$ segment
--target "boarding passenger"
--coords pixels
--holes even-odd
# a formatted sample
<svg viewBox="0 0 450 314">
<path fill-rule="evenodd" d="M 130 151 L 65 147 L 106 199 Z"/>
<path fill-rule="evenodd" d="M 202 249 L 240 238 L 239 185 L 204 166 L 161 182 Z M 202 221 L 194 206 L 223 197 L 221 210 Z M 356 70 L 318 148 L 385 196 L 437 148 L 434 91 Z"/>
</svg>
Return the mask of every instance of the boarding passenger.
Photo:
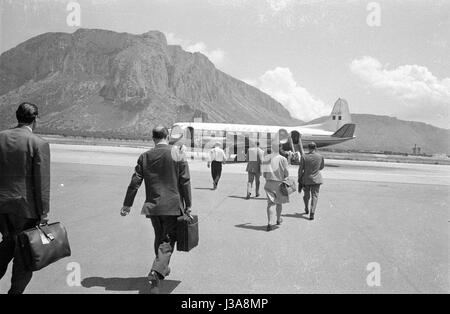
<svg viewBox="0 0 450 314">
<path fill-rule="evenodd" d="M 211 169 L 211 173 L 213 181 L 213 189 L 216 190 L 218 186 L 221 177 L 222 171 L 222 165 L 227 162 L 226 161 L 227 158 L 225 153 L 221 147 L 222 146 L 220 142 L 216 142 L 213 149 L 209 152 L 209 157 L 207 165 L 209 169 L 210 167 Z"/>
<path fill-rule="evenodd" d="M 160 281 L 170 274 L 169 264 L 176 240 L 176 232 L 177 218 L 183 214 L 189 215 L 191 211 L 191 191 L 189 167 L 187 162 L 179 152 L 179 149 L 168 144 L 168 129 L 162 126 L 158 126 L 153 131 L 154 148 L 142 154 L 139 158 L 121 210 L 121 215 L 125 216 L 129 214 L 137 192 L 143 181 L 145 182 L 146 192 L 146 200 L 141 213 L 151 220 L 155 234 L 154 249 L 156 257 L 151 268 L 148 278 L 152 288 L 158 288 Z"/>
<path fill-rule="evenodd" d="M 28 269 L 24 262 L 18 242 L 18 234 L 27 229 L 33 228 L 40 223 L 46 223 L 49 210 L 50 188 L 50 153 L 49 144 L 33 133 L 38 115 L 38 109 L 36 105 L 29 103 L 22 103 L 15 112 L 19 124 L 15 128 L 0 132 L 0 231 L 2 238 L 0 245 L 0 279 L 4 277 L 9 263 L 13 261 L 11 284 L 8 294 L 22 294 L 32 278 L 32 271 Z"/>
<path fill-rule="evenodd" d="M 264 157 L 264 151 L 260 147 L 260 142 L 256 142 L 256 147 L 252 147 L 248 149 L 247 156 L 246 155 L 247 163 L 248 161 L 246 170 L 248 174 L 247 189 L 247 194 L 246 199 L 250 199 L 251 195 L 251 191 L 253 187 L 253 182 L 255 182 L 255 196 L 258 197 L 260 196 L 259 191 L 260 186 L 261 166 L 262 161 Z"/>
<path fill-rule="evenodd" d="M 292 136 L 292 143 L 293 151 L 293 155 L 290 161 L 292 161 L 290 163 L 294 164 L 299 164 L 301 156 L 305 155 L 304 154 L 304 150 L 303 147 L 302 138 L 301 134 L 297 133 L 294 133 Z"/>
<path fill-rule="evenodd" d="M 279 148 L 279 154 L 284 157 L 289 161 L 293 153 L 291 144 L 288 140 L 286 143 L 280 143 Z"/>
<path fill-rule="evenodd" d="M 324 167 L 324 157 L 317 153 L 317 148 L 316 143 L 312 142 L 308 144 L 309 152 L 303 155 L 300 161 L 299 172 L 298 170 L 299 185 L 303 185 L 304 195 L 303 199 L 305 206 L 305 213 L 310 215 L 309 219 L 314 221 L 314 217 L 319 195 L 320 186 L 323 182 L 321 171 Z M 311 198 L 311 206 L 308 205 Z M 301 192 L 300 188 L 298 192 Z"/>
<path fill-rule="evenodd" d="M 272 145 L 271 149 L 271 153 L 265 156 L 262 165 L 262 169 L 263 175 L 266 180 L 266 183 L 264 188 L 267 195 L 267 214 L 268 220 L 267 231 L 273 230 L 275 224 L 273 223 L 275 214 L 273 208 L 274 205 L 276 208 L 276 225 L 280 225 L 282 221 L 281 215 L 282 211 L 282 204 L 289 203 L 289 196 L 285 195 L 281 192 L 281 185 L 283 181 L 289 177 L 288 162 L 285 157 L 281 156 L 279 152 L 280 148 L 279 144 L 275 141 Z"/>
</svg>

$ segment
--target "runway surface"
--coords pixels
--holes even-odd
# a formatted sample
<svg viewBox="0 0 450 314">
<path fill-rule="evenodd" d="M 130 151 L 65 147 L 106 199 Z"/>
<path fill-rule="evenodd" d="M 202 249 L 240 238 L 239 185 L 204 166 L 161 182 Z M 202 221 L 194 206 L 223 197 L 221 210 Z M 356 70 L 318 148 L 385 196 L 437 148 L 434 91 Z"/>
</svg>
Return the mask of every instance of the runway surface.
<svg viewBox="0 0 450 314">
<path fill-rule="evenodd" d="M 163 284 L 161 293 L 432 293 L 450 293 L 449 270 L 449 240 L 450 166 L 326 160 L 327 166 L 323 172 L 325 183 L 322 187 L 315 221 L 311 222 L 301 215 L 303 208 L 301 196 L 295 194 L 283 210 L 284 221 L 280 228 L 266 233 L 266 202 L 264 198 L 245 200 L 246 179 L 245 164 L 229 164 L 225 166 L 223 176 L 218 190 L 212 192 L 210 176 L 204 162 L 190 161 L 195 214 L 200 216 L 200 245 L 189 253 L 175 252 L 171 262 L 172 273 Z M 72 248 L 72 256 L 36 273 L 26 292 L 31 293 L 149 293 L 145 278 L 149 271 L 153 257 L 153 231 L 150 221 L 140 214 L 140 208 L 144 201 L 144 186 L 140 189 L 131 214 L 124 218 L 118 214 L 136 161 L 143 149 L 57 145 L 52 145 L 52 174 L 51 221 L 62 221 L 67 227 Z M 369 274 L 367 264 L 377 262 L 381 269 L 381 286 L 370 287 L 365 280 Z M 80 265 L 82 286 L 69 286 L 66 279 L 73 280 L 73 265 Z M 9 286 L 9 275 L 0 282 L 0 293 L 6 292 Z M 297 166 L 291 166 L 291 174 L 296 176 Z"/>
</svg>

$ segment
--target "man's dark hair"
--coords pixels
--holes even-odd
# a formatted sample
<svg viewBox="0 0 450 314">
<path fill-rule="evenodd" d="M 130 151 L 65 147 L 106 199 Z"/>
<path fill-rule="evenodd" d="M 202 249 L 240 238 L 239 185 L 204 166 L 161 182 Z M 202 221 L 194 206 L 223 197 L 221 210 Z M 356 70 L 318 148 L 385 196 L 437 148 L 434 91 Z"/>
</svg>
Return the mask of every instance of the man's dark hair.
<svg viewBox="0 0 450 314">
<path fill-rule="evenodd" d="M 312 142 L 308 144 L 309 151 L 310 150 L 315 150 L 317 147 L 315 142 Z"/>
<path fill-rule="evenodd" d="M 163 126 L 158 126 L 154 128 L 152 132 L 153 138 L 155 140 L 161 140 L 167 138 L 169 134 L 169 132 L 167 128 Z"/>
<path fill-rule="evenodd" d="M 26 102 L 20 104 L 16 112 L 16 117 L 18 121 L 18 123 L 23 124 L 29 124 L 33 123 L 38 115 L 38 107 L 34 104 Z"/>
</svg>

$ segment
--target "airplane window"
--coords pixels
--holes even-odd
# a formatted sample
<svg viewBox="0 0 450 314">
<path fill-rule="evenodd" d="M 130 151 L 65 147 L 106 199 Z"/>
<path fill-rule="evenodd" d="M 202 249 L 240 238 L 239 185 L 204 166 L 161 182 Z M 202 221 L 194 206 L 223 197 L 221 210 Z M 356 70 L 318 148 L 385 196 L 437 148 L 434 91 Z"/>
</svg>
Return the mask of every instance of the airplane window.
<svg viewBox="0 0 450 314">
<path fill-rule="evenodd" d="M 336 120 L 336 116 L 333 116 L 333 120 Z"/>
<path fill-rule="evenodd" d="M 339 116 L 339 120 L 342 120 L 342 116 Z"/>
</svg>

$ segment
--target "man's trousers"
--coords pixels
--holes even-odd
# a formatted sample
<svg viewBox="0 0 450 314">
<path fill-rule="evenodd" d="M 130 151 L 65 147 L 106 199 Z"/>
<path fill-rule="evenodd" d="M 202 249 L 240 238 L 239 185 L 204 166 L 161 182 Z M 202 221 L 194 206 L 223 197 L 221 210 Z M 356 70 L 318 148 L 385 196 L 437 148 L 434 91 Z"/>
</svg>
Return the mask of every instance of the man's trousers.
<svg viewBox="0 0 450 314">
<path fill-rule="evenodd" d="M 248 172 L 248 180 L 249 186 L 248 184 L 248 189 L 247 193 L 250 193 L 251 191 L 249 189 L 252 184 L 253 186 L 253 182 L 255 182 L 256 186 L 255 188 L 256 194 L 259 194 L 260 184 L 260 173 Z"/>
<path fill-rule="evenodd" d="M 18 234 L 25 230 L 32 228 L 37 225 L 37 220 L 24 218 L 10 214 L 0 214 L 0 232 L 2 235 L 2 241 L 0 244 L 0 280 L 4 277 L 10 262 L 13 261 L 12 275 L 11 282 L 11 287 L 8 293 L 11 294 L 22 294 L 32 278 L 32 271 L 25 266 L 22 254 L 18 241 Z"/>
<path fill-rule="evenodd" d="M 156 257 L 153 263 L 152 270 L 155 271 L 164 278 L 170 273 L 169 265 L 171 257 L 175 247 L 177 232 L 176 233 L 177 221 L 177 216 L 149 216 L 151 220 L 154 230 L 155 234 L 155 238 L 154 247 Z"/>
<path fill-rule="evenodd" d="M 316 184 L 314 185 L 306 185 L 303 187 L 304 193 L 304 198 L 303 196 L 305 207 L 305 209 L 310 209 L 310 213 L 314 215 L 316 208 L 318 200 L 319 192 L 320 188 L 320 184 Z M 311 198 L 311 205 L 309 208 L 309 201 Z"/>
<path fill-rule="evenodd" d="M 222 171 L 222 162 L 214 161 L 212 161 L 211 166 L 211 173 L 213 180 L 215 186 L 217 186 L 221 177 Z"/>
</svg>

